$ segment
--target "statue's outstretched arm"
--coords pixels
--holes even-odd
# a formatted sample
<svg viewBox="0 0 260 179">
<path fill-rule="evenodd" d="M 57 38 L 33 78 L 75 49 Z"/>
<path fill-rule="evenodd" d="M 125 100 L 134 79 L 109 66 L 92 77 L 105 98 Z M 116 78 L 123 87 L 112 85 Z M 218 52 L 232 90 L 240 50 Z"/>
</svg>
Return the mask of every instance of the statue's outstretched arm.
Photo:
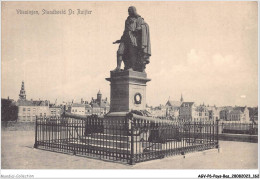
<svg viewBox="0 0 260 179">
<path fill-rule="evenodd" d="M 123 34 L 120 39 L 121 40 L 116 40 L 116 41 L 112 43 L 114 44 L 121 43 L 125 33 L 127 32 L 124 30 Z"/>
<path fill-rule="evenodd" d="M 117 41 L 113 42 L 113 44 L 121 43 L 121 40 L 115 40 Z"/>
</svg>

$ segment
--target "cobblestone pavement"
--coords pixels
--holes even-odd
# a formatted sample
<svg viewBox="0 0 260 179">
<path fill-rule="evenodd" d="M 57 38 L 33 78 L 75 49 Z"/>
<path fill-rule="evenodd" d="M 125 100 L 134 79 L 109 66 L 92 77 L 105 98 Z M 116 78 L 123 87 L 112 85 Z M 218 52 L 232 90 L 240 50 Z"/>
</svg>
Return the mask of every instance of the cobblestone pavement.
<svg viewBox="0 0 260 179">
<path fill-rule="evenodd" d="M 256 143 L 237 142 L 227 141 L 220 141 L 221 151 L 220 153 L 214 152 L 210 152 L 205 154 L 201 153 L 193 154 L 189 155 L 185 158 L 177 157 L 175 156 L 136 164 L 132 166 L 125 164 L 111 162 L 70 155 L 35 149 L 33 148 L 34 140 L 34 131 L 2 131 L 1 157 L 2 157 L 1 163 L 2 169 L 257 169 L 258 167 L 257 163 L 258 157 L 258 144 Z"/>
</svg>

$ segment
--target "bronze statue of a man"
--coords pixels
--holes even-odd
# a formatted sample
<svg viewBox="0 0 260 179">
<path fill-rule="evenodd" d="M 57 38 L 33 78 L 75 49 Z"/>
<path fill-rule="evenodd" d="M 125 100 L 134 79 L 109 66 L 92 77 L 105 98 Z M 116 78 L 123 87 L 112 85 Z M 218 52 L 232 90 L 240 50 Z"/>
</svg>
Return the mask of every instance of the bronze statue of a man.
<svg viewBox="0 0 260 179">
<path fill-rule="evenodd" d="M 141 16 L 137 14 L 136 9 L 136 8 L 132 6 L 128 8 L 128 11 L 129 15 L 127 18 L 125 22 L 125 29 L 121 38 L 121 39 L 114 42 L 112 43 L 115 44 L 120 43 L 119 48 L 117 52 L 117 66 L 115 70 L 113 71 L 120 71 L 122 61 L 123 61 L 125 66 L 123 70 L 131 70 L 143 72 L 147 63 L 149 63 L 149 58 L 151 55 L 151 49 L 150 40 L 149 27 L 148 25 Z"/>
</svg>

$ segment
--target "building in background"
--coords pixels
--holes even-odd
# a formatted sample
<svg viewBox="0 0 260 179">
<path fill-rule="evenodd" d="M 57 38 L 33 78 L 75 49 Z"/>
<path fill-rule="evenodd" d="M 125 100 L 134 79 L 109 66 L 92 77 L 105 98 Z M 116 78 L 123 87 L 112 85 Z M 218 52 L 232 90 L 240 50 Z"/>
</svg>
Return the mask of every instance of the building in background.
<svg viewBox="0 0 260 179">
<path fill-rule="evenodd" d="M 165 106 L 161 104 L 159 105 L 161 106 L 158 106 L 151 108 L 151 116 L 156 117 L 164 117 L 162 118 L 166 117 L 166 110 L 167 110 L 166 106 Z"/>
<path fill-rule="evenodd" d="M 254 122 L 255 124 L 258 123 L 258 107 L 250 107 L 248 108 L 249 112 L 249 115 L 250 121 Z"/>
<path fill-rule="evenodd" d="M 215 121 L 220 119 L 220 112 L 218 108 L 214 105 L 215 106 L 207 106 L 208 111 L 209 115 L 208 117 L 210 121 L 211 120 Z"/>
<path fill-rule="evenodd" d="M 220 120 L 226 121 L 231 120 L 229 118 L 229 114 L 233 109 L 233 107 L 231 106 L 223 106 L 225 107 L 220 107 L 219 110 L 219 114 L 220 112 L 219 116 Z"/>
<path fill-rule="evenodd" d="M 33 105 L 36 106 L 36 115 L 40 117 L 50 117 L 51 114 L 49 108 L 49 103 L 51 103 L 47 100 L 35 100 L 37 101 L 32 100 Z"/>
<path fill-rule="evenodd" d="M 89 116 L 87 115 L 92 115 L 93 111 L 93 110 L 90 104 L 86 103 L 85 106 L 85 115 L 86 115 Z"/>
<path fill-rule="evenodd" d="M 153 107 L 152 106 L 148 106 L 146 103 L 146 111 L 151 114 L 152 112 Z"/>
<path fill-rule="evenodd" d="M 170 100 L 167 101 L 165 107 L 166 105 L 166 116 L 168 117 L 177 118 L 179 117 L 181 104 L 183 103 L 183 96 L 181 95 L 180 101 L 176 101 Z"/>
<path fill-rule="evenodd" d="M 179 118 L 182 120 L 192 120 L 195 115 L 196 117 L 196 110 L 195 112 L 196 106 L 194 102 L 183 102 L 180 107 Z"/>
<path fill-rule="evenodd" d="M 97 98 L 95 100 L 92 96 L 91 102 L 85 101 L 84 101 L 82 97 L 80 103 L 74 103 L 74 99 L 70 104 L 68 103 L 67 103 L 65 108 L 69 113 L 81 115 L 87 116 L 91 115 L 95 115 L 102 116 L 108 113 L 110 109 L 110 105 L 107 99 L 108 98 L 102 99 L 102 94 L 99 89 L 97 94 Z"/>
<path fill-rule="evenodd" d="M 229 121 L 234 121 L 245 122 L 247 122 L 245 123 L 250 122 L 249 114 L 249 110 L 248 110 L 247 106 L 243 106 L 245 107 L 234 107 L 233 110 L 230 111 L 229 116 Z"/>
<path fill-rule="evenodd" d="M 92 114 L 95 115 L 101 115 L 101 111 L 100 107 L 97 103 L 93 103 L 91 104 L 92 108 Z"/>
<path fill-rule="evenodd" d="M 63 106 L 61 105 L 58 106 L 57 104 L 51 104 L 49 105 L 50 115 L 52 117 L 60 117 L 63 111 Z"/>
<path fill-rule="evenodd" d="M 36 117 L 36 116 L 41 117 L 50 117 L 49 103 L 50 102 L 46 100 L 44 101 L 22 100 L 18 100 L 16 104 L 18 107 L 18 120 L 21 121 L 26 121 L 31 122 L 35 121 Z"/>
<path fill-rule="evenodd" d="M 220 112 L 220 120 L 226 121 L 230 121 L 245 122 L 250 122 L 249 110 L 247 106 L 240 107 L 238 106 L 233 107 L 229 106 L 225 106 L 227 107 L 221 107 Z"/>
<path fill-rule="evenodd" d="M 179 118 L 180 120 L 191 121 L 206 121 L 211 119 L 209 117 L 210 113 L 208 109 L 204 104 L 200 105 L 197 106 L 194 102 L 183 102 L 180 107 L 180 113 Z M 219 115 L 218 114 L 214 114 L 214 117 L 215 116 Z M 213 116 L 213 113 L 211 113 L 212 114 Z"/>
<path fill-rule="evenodd" d="M 195 112 L 191 113 L 195 115 L 193 116 L 192 117 L 192 118 L 195 122 L 196 120 L 199 121 L 205 121 L 209 120 L 209 112 L 207 107 L 203 104 L 203 105 L 196 106 L 195 108 Z"/>
<path fill-rule="evenodd" d="M 72 103 L 68 108 L 68 112 L 74 114 L 81 115 L 85 115 L 85 105 L 80 103 Z"/>
<path fill-rule="evenodd" d="M 90 104 L 92 108 L 92 114 L 93 114 L 97 115 L 102 116 L 106 114 L 110 111 L 110 105 L 107 99 L 108 98 L 102 99 L 102 94 L 99 89 L 97 94 L 97 98 L 96 99 L 92 98 Z"/>
<path fill-rule="evenodd" d="M 64 109 L 65 110 L 73 114 L 84 115 L 86 116 L 94 114 L 95 115 L 102 116 L 108 113 L 110 109 L 110 105 L 107 99 L 108 98 L 102 99 L 102 92 L 98 91 L 96 99 L 92 98 L 90 103 L 81 99 L 80 103 L 74 103 L 74 99 L 69 103 L 63 103 L 63 105 L 57 105 L 57 99 L 53 105 L 47 100 L 27 100 L 26 97 L 25 84 L 23 80 L 22 82 L 18 101 L 16 102 L 13 100 L 6 99 L 2 99 L 2 111 L 2 116 L 7 116 L 3 112 L 11 109 L 10 105 L 15 106 L 17 110 L 16 111 L 16 119 L 19 121 L 35 121 L 36 116 L 41 117 L 60 117 Z M 195 121 L 204 120 L 213 120 L 215 121 L 219 119 L 225 121 L 229 121 L 248 122 L 252 121 L 256 123 L 258 120 L 258 107 L 250 108 L 246 106 L 242 107 L 237 106 L 233 107 L 231 106 L 227 106 L 221 107 L 200 105 L 198 106 L 193 102 L 184 102 L 182 94 L 180 100 L 180 101 L 167 100 L 166 105 L 162 105 L 155 107 L 150 107 L 146 104 L 146 110 L 154 117 L 160 117 L 165 118 L 169 117 L 170 119 L 191 120 Z M 8 110 L 6 107 L 9 105 Z"/>
<path fill-rule="evenodd" d="M 47 100 L 40 100 L 36 101 L 31 99 L 32 100 L 27 100 L 26 98 L 26 94 L 24 82 L 23 80 L 22 83 L 18 101 L 16 102 L 16 106 L 18 106 L 18 121 L 26 121 L 31 122 L 35 121 L 36 117 L 36 116 L 41 117 L 49 117 L 50 115 L 49 105 L 49 101 Z"/>
</svg>

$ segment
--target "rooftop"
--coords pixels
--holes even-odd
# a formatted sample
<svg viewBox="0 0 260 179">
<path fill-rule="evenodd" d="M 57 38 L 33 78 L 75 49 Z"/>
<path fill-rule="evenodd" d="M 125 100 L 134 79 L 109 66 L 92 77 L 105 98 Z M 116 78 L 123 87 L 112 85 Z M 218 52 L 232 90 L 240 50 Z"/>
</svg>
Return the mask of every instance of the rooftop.
<svg viewBox="0 0 260 179">
<path fill-rule="evenodd" d="M 73 103 L 72 102 L 71 107 L 85 107 L 85 105 L 83 104 L 77 103 Z"/>
<path fill-rule="evenodd" d="M 179 101 L 168 100 L 166 104 L 166 105 L 174 107 L 180 107 L 182 103 L 183 102 Z"/>
<path fill-rule="evenodd" d="M 194 104 L 194 102 L 183 102 L 181 105 L 182 107 L 187 104 L 190 106 Z"/>
<path fill-rule="evenodd" d="M 16 104 L 18 106 L 48 106 L 48 101 L 43 101 L 39 100 L 41 101 L 26 100 L 18 100 Z"/>
<path fill-rule="evenodd" d="M 244 107 L 234 107 L 234 110 L 238 110 L 242 112 L 244 112 L 247 107 L 246 106 Z"/>
</svg>

